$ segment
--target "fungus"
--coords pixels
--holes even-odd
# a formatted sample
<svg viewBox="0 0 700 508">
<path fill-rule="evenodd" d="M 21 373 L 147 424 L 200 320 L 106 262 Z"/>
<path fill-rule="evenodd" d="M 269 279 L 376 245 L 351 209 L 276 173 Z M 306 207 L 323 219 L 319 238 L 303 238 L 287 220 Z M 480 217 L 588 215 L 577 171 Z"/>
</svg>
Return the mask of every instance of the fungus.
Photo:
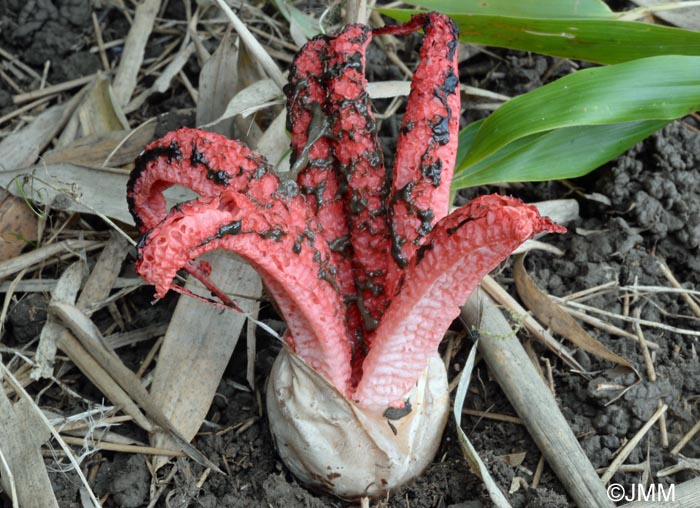
<svg viewBox="0 0 700 508">
<path fill-rule="evenodd" d="M 227 306 L 236 306 L 209 281 L 209 266 L 193 261 L 206 252 L 221 248 L 233 251 L 256 268 L 287 324 L 286 345 L 274 364 L 266 392 L 271 430 L 281 457 L 293 473 L 305 483 L 347 498 L 380 495 L 420 474 L 434 457 L 447 418 L 449 403 L 446 371 L 436 352 L 441 338 L 476 285 L 521 243 L 540 231 L 563 232 L 564 228 L 539 215 L 536 209 L 513 198 L 496 195 L 482 196 L 448 215 L 450 183 L 456 156 L 460 108 L 457 63 L 457 31 L 453 21 L 439 13 L 415 15 L 408 23 L 374 30 L 364 25 L 349 25 L 336 36 L 320 36 L 307 43 L 295 58 L 286 91 L 295 181 L 280 180 L 264 159 L 237 141 L 195 129 L 180 129 L 149 145 L 136 162 L 127 193 L 131 213 L 144 236 L 138 246 L 137 272 L 162 296 L 172 287 L 177 270 L 183 268 L 204 282 Z M 390 175 L 384 167 L 365 76 L 365 51 L 374 34 L 405 34 L 421 29 L 425 34 L 400 131 L 394 169 Z M 191 188 L 201 197 L 167 210 L 163 191 L 176 183 Z"/>
</svg>

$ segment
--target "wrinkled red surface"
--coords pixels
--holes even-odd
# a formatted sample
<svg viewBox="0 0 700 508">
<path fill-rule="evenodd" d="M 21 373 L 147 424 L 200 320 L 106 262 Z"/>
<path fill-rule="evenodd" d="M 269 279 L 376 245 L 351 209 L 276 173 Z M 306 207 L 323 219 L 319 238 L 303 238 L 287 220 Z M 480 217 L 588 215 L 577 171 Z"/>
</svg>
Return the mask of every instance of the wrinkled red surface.
<svg viewBox="0 0 700 508">
<path fill-rule="evenodd" d="M 539 215 L 535 207 L 527 205 L 516 199 L 497 195 L 486 195 L 475 199 L 438 222 L 428 237 L 424 247 L 412 259 L 405 273 L 402 288 L 387 310 L 377 331 L 372 347 L 363 364 L 363 377 L 353 397 L 364 407 L 384 406 L 388 403 L 403 405 L 402 396 L 408 392 L 425 367 L 426 358 L 435 352 L 445 332 L 459 313 L 459 309 L 484 276 L 493 269 L 524 241 L 541 231 L 564 232 L 564 228 Z"/>
<path fill-rule="evenodd" d="M 156 286 L 156 297 L 162 297 L 169 290 L 177 271 L 189 262 L 207 252 L 221 248 L 234 252 L 253 265 L 262 276 L 287 323 L 296 352 L 346 394 L 350 375 L 350 354 L 344 317 L 344 305 L 331 274 L 330 252 L 325 241 L 315 241 L 313 234 L 313 220 L 306 205 L 299 196 L 286 199 L 277 195 L 268 196 L 263 206 L 243 194 L 234 191 L 190 201 L 171 211 L 164 220 L 147 234 L 139 245 L 138 273 L 145 279 Z"/>
<path fill-rule="evenodd" d="M 206 266 L 191 261 L 204 253 L 219 248 L 231 250 L 254 265 L 285 318 L 295 351 L 346 395 L 365 407 L 400 406 L 463 303 L 482 277 L 510 254 L 515 247 L 541 230 L 560 232 L 564 229 L 539 216 L 534 208 L 512 198 L 495 195 L 481 197 L 447 216 L 451 180 L 456 153 L 460 111 L 457 71 L 457 30 L 452 20 L 438 13 L 416 16 L 408 23 L 374 31 L 399 35 L 423 29 L 425 36 L 401 128 L 392 177 L 385 171 L 364 73 L 365 53 L 373 32 L 364 25 L 350 25 L 335 36 L 320 36 L 304 46 L 295 59 L 286 90 L 293 168 L 298 170 L 297 182 L 280 181 L 262 158 L 240 143 L 201 130 L 181 129 L 150 145 L 138 160 L 127 189 L 130 209 L 145 236 L 139 245 L 137 271 L 163 295 L 170 287 L 177 271 L 184 266 L 229 306 L 235 305 L 209 282 Z M 203 196 L 168 211 L 162 191 L 174 184 L 186 186 Z"/>
<path fill-rule="evenodd" d="M 182 129 L 169 133 L 147 146 L 142 155 L 137 159 L 128 184 L 127 195 L 130 210 L 139 229 L 144 233 L 155 226 L 167 215 L 168 209 L 163 192 L 175 184 L 186 187 L 203 196 L 215 195 L 227 189 L 245 193 L 254 198 L 264 200 L 276 189 L 278 179 L 269 172 L 271 168 L 264 158 L 249 149 L 246 145 L 216 133 L 193 129 Z"/>
<path fill-rule="evenodd" d="M 459 130 L 460 100 L 457 61 L 457 35 L 455 25 L 447 18 L 434 13 L 428 15 L 424 21 L 425 37 L 420 53 L 421 60 L 415 72 L 405 113 L 403 117 L 399 135 L 392 183 L 393 187 L 390 202 L 392 209 L 392 230 L 394 234 L 395 248 L 398 263 L 408 262 L 434 224 L 446 215 L 448 211 L 450 186 L 456 157 L 458 140 L 455 134 Z"/>
<path fill-rule="evenodd" d="M 365 328 L 370 331 L 375 328 L 389 300 L 386 285 L 386 279 L 391 261 L 386 255 L 390 245 L 390 235 L 386 215 L 386 199 L 388 192 L 388 180 L 376 131 L 376 122 L 371 109 L 371 102 L 366 91 L 367 83 L 365 75 L 365 51 L 372 39 L 369 27 L 362 25 L 349 25 L 329 42 L 329 55 L 326 63 L 327 93 L 326 111 L 330 122 L 331 144 L 337 170 L 345 185 L 344 200 L 344 213 L 347 218 L 353 257 L 353 271 L 358 288 L 357 297 Z"/>
<path fill-rule="evenodd" d="M 321 37 L 308 42 L 296 56 L 290 71 L 289 83 L 286 87 L 288 118 L 288 129 L 291 133 L 292 165 L 297 165 L 301 159 L 307 161 L 297 174 L 297 183 L 309 206 L 316 215 L 321 235 L 332 248 L 332 260 L 337 270 L 336 277 L 340 291 L 346 302 L 348 327 L 353 332 L 350 338 L 354 350 L 362 338 L 362 319 L 355 299 L 357 292 L 353 273 L 352 252 L 349 243 L 348 221 L 345 216 L 342 189 L 342 176 L 337 172 L 329 138 L 330 126 L 325 109 L 328 90 L 323 78 L 325 71 L 325 63 L 329 50 L 329 38 Z"/>
</svg>

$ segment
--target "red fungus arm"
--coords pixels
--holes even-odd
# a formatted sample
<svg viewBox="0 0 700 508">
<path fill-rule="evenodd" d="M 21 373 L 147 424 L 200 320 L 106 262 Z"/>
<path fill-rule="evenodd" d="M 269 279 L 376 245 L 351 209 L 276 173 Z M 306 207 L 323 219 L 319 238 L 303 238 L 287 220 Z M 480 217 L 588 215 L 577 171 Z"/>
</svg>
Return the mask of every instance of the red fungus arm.
<svg viewBox="0 0 700 508">
<path fill-rule="evenodd" d="M 565 232 L 564 228 L 539 215 L 535 207 L 524 204 L 517 199 L 495 195 L 490 195 L 477 198 L 437 223 L 406 269 L 402 288 L 385 313 L 363 365 L 363 377 L 353 397 L 362 406 L 383 408 L 389 405 L 402 405 L 401 398 L 409 391 L 427 364 L 429 356 L 435 353 L 446 330 L 459 313 L 459 306 L 463 304 L 482 278 L 502 261 L 521 243 L 540 231 Z"/>
<path fill-rule="evenodd" d="M 377 29 L 374 33 L 394 33 L 405 34 L 422 28 L 425 33 L 420 52 L 420 62 L 415 71 L 399 135 L 394 166 L 390 204 L 392 235 L 392 254 L 400 267 L 405 267 L 434 224 L 448 214 L 450 185 L 452 179 L 457 149 L 460 109 L 459 81 L 457 63 L 458 30 L 450 17 L 434 12 L 413 17 L 409 23 Z"/>
<path fill-rule="evenodd" d="M 350 376 L 350 354 L 344 315 L 344 305 L 333 278 L 334 269 L 330 261 L 330 252 L 324 240 L 315 234 L 313 221 L 301 197 L 286 199 L 274 194 L 264 205 L 258 205 L 241 194 L 233 193 L 216 197 L 207 197 L 185 203 L 173 209 L 164 220 L 144 237 L 139 245 L 137 271 L 148 282 L 156 286 L 156 296 L 161 297 L 169 290 L 176 272 L 190 261 L 209 251 L 221 248 L 232 251 L 247 261 L 259 272 L 276 302 L 288 326 L 295 351 L 343 393 L 347 393 Z"/>
<path fill-rule="evenodd" d="M 371 40 L 371 30 L 366 25 L 350 25 L 329 41 L 329 53 L 326 63 L 328 97 L 326 111 L 332 132 L 331 145 L 344 186 L 344 213 L 349 223 L 350 242 L 354 255 L 354 270 L 358 292 L 358 304 L 363 315 L 365 330 L 374 329 L 388 303 L 387 277 L 392 261 L 388 254 L 390 247 L 390 239 L 386 214 L 386 199 L 389 191 L 387 174 L 383 162 L 383 156 L 376 132 L 376 122 L 372 113 L 365 75 L 365 51 Z"/>
<path fill-rule="evenodd" d="M 183 128 L 169 133 L 147 146 L 144 152 L 137 158 L 127 186 L 127 199 L 130 211 L 139 230 L 144 233 L 155 226 L 166 216 L 168 209 L 163 192 L 173 185 L 182 185 L 202 196 L 215 196 L 227 190 L 241 192 L 260 199 L 274 191 L 279 179 L 270 173 L 270 167 L 264 158 L 252 151 L 243 144 L 215 133 L 189 128 Z"/>
<path fill-rule="evenodd" d="M 304 45 L 296 56 L 290 70 L 289 83 L 285 88 L 287 99 L 287 127 L 291 134 L 292 170 L 298 170 L 297 183 L 309 207 L 316 215 L 320 228 L 320 233 L 331 248 L 333 262 L 337 269 L 336 277 L 340 290 L 348 305 L 348 323 L 354 342 L 359 342 L 362 336 L 361 317 L 355 304 L 356 290 L 352 269 L 352 250 L 349 246 L 348 224 L 345 216 L 341 185 L 336 163 L 331 149 L 329 124 L 324 107 L 327 97 L 327 90 L 323 78 L 325 70 L 324 63 L 328 54 L 328 37 L 317 37 Z"/>
</svg>

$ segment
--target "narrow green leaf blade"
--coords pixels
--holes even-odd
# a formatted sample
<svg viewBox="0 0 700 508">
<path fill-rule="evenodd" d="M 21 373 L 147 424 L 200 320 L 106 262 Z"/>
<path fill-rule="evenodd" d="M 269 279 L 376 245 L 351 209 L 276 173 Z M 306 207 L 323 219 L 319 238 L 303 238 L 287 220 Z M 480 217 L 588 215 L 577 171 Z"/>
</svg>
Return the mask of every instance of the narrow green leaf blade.
<svg viewBox="0 0 700 508">
<path fill-rule="evenodd" d="M 614 124 L 573 126 L 531 135 L 517 140 L 477 163 L 469 166 L 462 165 L 456 170 L 452 185 L 453 192 L 462 188 L 504 182 L 538 181 L 578 177 L 588 173 L 622 153 L 657 130 L 668 124 L 669 120 L 646 120 L 642 121 Z M 460 150 L 468 150 L 474 141 L 473 133 L 468 131 L 470 125 L 460 133 Z"/>
<path fill-rule="evenodd" d="M 487 2 L 482 0 L 410 0 L 403 2 L 410 5 L 421 6 L 429 10 L 435 10 L 447 13 L 462 14 L 477 14 L 499 16 L 539 18 L 571 18 L 575 17 L 608 18 L 616 16 L 602 0 L 541 0 L 533 1 L 511 0 L 491 0 Z"/>
<path fill-rule="evenodd" d="M 545 19 L 474 14 L 456 14 L 447 12 L 459 26 L 461 40 L 472 43 L 535 52 L 559 57 L 583 60 L 605 64 L 610 64 L 659 55 L 700 55 L 700 33 L 682 29 L 649 24 L 611 19 Z M 395 9 L 380 9 L 379 11 L 400 21 L 405 21 L 418 11 Z"/>
<path fill-rule="evenodd" d="M 655 119 L 671 120 L 700 109 L 700 57 L 682 56 L 666 56 L 642 59 L 612 66 L 593 68 L 580 71 L 508 101 L 484 121 L 475 137 L 473 146 L 463 162 L 463 166 L 471 166 L 516 140 L 537 133 L 570 126 L 610 124 Z"/>
</svg>

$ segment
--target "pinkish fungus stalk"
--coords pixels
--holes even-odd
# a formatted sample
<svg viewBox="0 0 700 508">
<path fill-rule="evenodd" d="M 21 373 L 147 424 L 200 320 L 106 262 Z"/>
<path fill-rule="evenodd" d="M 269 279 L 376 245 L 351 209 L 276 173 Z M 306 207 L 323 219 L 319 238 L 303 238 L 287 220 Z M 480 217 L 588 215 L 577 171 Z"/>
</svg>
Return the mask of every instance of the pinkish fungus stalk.
<svg viewBox="0 0 700 508">
<path fill-rule="evenodd" d="M 256 268 L 287 324 L 286 346 L 274 365 L 266 398 L 271 428 L 283 460 L 301 480 L 344 497 L 381 494 L 418 475 L 433 458 L 450 408 L 445 370 L 436 352 L 443 335 L 480 279 L 506 258 L 521 243 L 541 231 L 563 232 L 562 228 L 516 199 L 496 195 L 482 196 L 448 215 L 450 185 L 456 154 L 460 109 L 457 66 L 457 29 L 451 20 L 439 13 L 414 16 L 409 23 L 373 30 L 363 25 L 349 25 L 338 35 L 317 37 L 305 45 L 295 59 L 286 90 L 293 166 L 298 172 L 295 182 L 278 178 L 264 159 L 240 143 L 203 131 L 182 128 L 151 144 L 139 158 L 128 186 L 129 207 L 144 237 L 139 244 L 137 270 L 162 296 L 171 288 L 177 271 L 183 268 L 203 282 L 226 306 L 236 306 L 209 279 L 209 266 L 194 261 L 199 255 L 221 248 L 233 251 Z M 404 34 L 421 29 L 426 32 L 400 132 L 393 174 L 385 170 L 365 78 L 365 51 L 374 34 Z M 190 188 L 202 197 L 167 210 L 163 191 L 176 183 Z"/>
</svg>

